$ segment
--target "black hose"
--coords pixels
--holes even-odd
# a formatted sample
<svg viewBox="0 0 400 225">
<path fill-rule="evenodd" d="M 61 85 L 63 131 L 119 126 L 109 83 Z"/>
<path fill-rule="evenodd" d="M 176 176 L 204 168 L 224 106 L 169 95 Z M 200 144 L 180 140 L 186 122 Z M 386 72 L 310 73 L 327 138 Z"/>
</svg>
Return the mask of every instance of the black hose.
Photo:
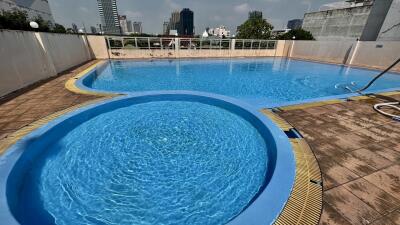
<svg viewBox="0 0 400 225">
<path fill-rule="evenodd" d="M 400 58 L 396 61 L 390 66 L 385 70 L 378 75 L 370 82 L 363 88 L 356 91 L 354 92 L 360 92 L 364 91 L 370 87 L 375 81 L 385 74 L 398 64 L 400 62 Z"/>
</svg>

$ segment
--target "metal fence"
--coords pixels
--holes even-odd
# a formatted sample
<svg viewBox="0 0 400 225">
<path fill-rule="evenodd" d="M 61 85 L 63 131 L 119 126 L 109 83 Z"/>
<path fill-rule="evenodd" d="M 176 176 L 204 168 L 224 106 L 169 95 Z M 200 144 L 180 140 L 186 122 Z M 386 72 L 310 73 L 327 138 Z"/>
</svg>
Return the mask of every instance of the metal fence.
<svg viewBox="0 0 400 225">
<path fill-rule="evenodd" d="M 131 50 L 139 49 L 148 50 L 157 49 L 161 50 L 166 49 L 176 50 L 177 49 L 183 49 L 200 50 L 204 49 L 223 50 L 241 50 L 245 49 L 252 50 L 262 50 L 268 49 L 275 50 L 277 45 L 277 41 L 273 40 L 263 40 L 241 39 L 214 39 L 192 38 L 166 38 L 144 37 L 106 37 L 107 44 L 109 49 L 133 49 Z"/>
</svg>

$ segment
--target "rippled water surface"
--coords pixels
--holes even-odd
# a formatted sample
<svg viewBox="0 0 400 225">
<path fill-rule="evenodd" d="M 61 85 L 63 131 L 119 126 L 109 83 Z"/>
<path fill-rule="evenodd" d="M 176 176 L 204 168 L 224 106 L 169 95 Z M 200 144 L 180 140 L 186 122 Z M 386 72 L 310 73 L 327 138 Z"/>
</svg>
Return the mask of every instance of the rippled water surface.
<svg viewBox="0 0 400 225">
<path fill-rule="evenodd" d="M 87 121 L 77 127 L 48 147 L 47 152 L 28 174 L 22 195 L 21 211 L 27 213 L 33 198 L 38 201 L 44 211 L 52 216 L 58 225 L 83 224 L 189 224 L 193 225 L 224 224 L 241 212 L 258 192 L 264 181 L 268 159 L 265 141 L 254 127 L 244 119 L 224 109 L 199 103 L 162 101 L 135 105 L 102 114 Z"/>
<path fill-rule="evenodd" d="M 350 93 L 342 88 L 336 89 L 334 85 L 356 82 L 356 88 L 365 85 L 380 72 L 339 66 L 278 58 L 268 58 L 256 59 L 234 59 L 230 60 L 224 59 L 167 60 L 143 61 L 112 61 L 105 69 L 97 71 L 96 79 L 88 79 L 85 85 L 94 89 L 121 92 L 151 91 L 162 90 L 189 90 L 216 93 L 241 99 L 258 106 L 278 105 L 293 101 L 298 101 Z M 387 74 L 375 83 L 369 90 L 374 91 L 392 88 L 400 88 L 400 74 Z"/>
</svg>

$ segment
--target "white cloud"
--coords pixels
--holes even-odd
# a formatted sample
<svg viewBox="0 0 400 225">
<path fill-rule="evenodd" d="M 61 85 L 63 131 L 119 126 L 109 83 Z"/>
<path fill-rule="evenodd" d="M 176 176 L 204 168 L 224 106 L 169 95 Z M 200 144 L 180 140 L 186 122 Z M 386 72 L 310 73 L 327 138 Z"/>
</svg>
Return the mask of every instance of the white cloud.
<svg viewBox="0 0 400 225">
<path fill-rule="evenodd" d="M 180 5 L 172 0 L 165 0 L 166 5 L 171 9 L 174 10 L 180 9 L 182 8 L 181 5 Z"/>
<path fill-rule="evenodd" d="M 80 7 L 79 8 L 80 11 L 85 13 L 89 12 L 88 8 L 82 6 Z"/>
<path fill-rule="evenodd" d="M 240 14 L 244 14 L 249 12 L 250 11 L 250 7 L 248 3 L 244 3 L 239 5 L 234 6 L 234 11 Z"/>
</svg>

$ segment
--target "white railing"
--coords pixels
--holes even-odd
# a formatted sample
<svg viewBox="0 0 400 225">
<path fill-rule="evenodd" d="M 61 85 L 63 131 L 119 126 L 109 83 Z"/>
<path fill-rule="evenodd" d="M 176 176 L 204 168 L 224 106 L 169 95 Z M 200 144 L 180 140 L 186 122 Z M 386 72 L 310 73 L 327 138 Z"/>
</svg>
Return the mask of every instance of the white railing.
<svg viewBox="0 0 400 225">
<path fill-rule="evenodd" d="M 264 40 L 242 39 L 214 39 L 192 38 L 169 38 L 147 37 L 118 37 L 106 36 L 106 41 L 109 49 L 130 49 L 135 50 L 139 49 L 148 50 L 157 49 L 161 50 L 168 49 L 174 50 L 181 49 L 202 50 L 202 49 L 225 50 L 241 50 L 245 49 L 252 50 L 262 50 L 268 49 L 275 50 L 277 45 L 277 40 Z"/>
</svg>

